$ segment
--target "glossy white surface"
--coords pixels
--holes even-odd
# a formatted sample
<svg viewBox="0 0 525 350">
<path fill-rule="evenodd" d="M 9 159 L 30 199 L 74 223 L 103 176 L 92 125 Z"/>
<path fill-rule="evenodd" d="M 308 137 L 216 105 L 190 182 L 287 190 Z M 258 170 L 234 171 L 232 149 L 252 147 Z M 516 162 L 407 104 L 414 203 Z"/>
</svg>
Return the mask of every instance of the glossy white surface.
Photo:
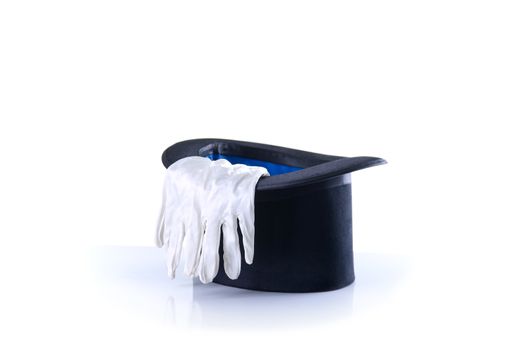
<svg viewBox="0 0 525 350">
<path fill-rule="evenodd" d="M 109 311 L 117 317 L 123 312 L 132 316 L 176 326 L 200 328 L 219 328 L 234 329 L 245 328 L 257 330 L 272 329 L 290 329 L 315 326 L 333 323 L 339 320 L 348 320 L 355 315 L 384 304 L 392 293 L 405 283 L 409 269 L 408 261 L 400 257 L 383 255 L 359 254 L 356 258 L 356 266 L 357 281 L 349 287 L 332 292 L 299 294 L 262 292 L 233 288 L 215 284 L 204 285 L 197 280 L 183 277 L 172 280 L 168 279 L 163 271 L 163 255 L 161 249 L 142 247 L 100 247 L 94 249 L 91 256 L 95 265 L 95 278 L 98 294 L 102 300 L 113 306 Z"/>
<path fill-rule="evenodd" d="M 220 339 L 243 339 L 234 346 L 239 348 L 243 342 L 254 342 L 255 348 L 264 348 L 273 342 L 264 334 L 283 334 L 277 338 L 285 344 L 317 342 L 326 337 L 365 348 L 375 348 L 389 345 L 413 347 L 423 344 L 434 347 L 479 345 L 513 347 L 521 343 L 517 336 L 522 328 L 520 316 L 525 309 L 521 299 L 524 289 L 519 277 L 509 278 L 511 271 L 517 272 L 518 267 L 511 267 L 509 271 L 500 271 L 490 277 L 493 282 L 486 282 L 486 271 L 497 271 L 499 264 L 492 265 L 490 261 L 478 265 L 478 270 L 465 270 L 462 258 L 453 254 L 443 255 L 429 254 L 425 255 L 355 254 L 356 280 L 351 286 L 332 292 L 296 294 L 259 292 L 226 287 L 212 283 L 203 286 L 198 280 L 184 279 L 169 280 L 163 271 L 163 258 L 160 249 L 145 247 L 98 247 L 91 250 L 88 266 L 91 272 L 92 296 L 89 314 L 104 315 L 102 320 L 94 315 L 90 319 L 112 325 L 123 325 L 126 330 L 146 330 L 144 334 L 184 335 L 199 333 L 213 346 Z"/>
</svg>

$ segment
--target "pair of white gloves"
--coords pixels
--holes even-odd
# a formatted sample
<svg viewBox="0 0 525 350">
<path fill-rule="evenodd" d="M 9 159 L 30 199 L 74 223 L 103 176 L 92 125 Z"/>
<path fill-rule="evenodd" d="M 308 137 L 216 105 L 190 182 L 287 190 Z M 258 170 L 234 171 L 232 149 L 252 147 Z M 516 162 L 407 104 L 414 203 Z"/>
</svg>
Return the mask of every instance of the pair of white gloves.
<svg viewBox="0 0 525 350">
<path fill-rule="evenodd" d="M 219 247 L 222 227 L 224 270 L 230 279 L 238 278 L 241 268 L 241 255 L 237 230 L 238 220 L 242 235 L 246 263 L 252 264 L 254 253 L 255 218 L 254 205 L 255 187 L 260 177 L 270 175 L 265 168 L 240 164 L 233 165 L 225 159 L 213 161 L 204 157 L 195 156 L 183 158 L 172 164 L 167 170 L 164 185 L 162 207 L 157 230 L 156 241 L 157 247 L 166 247 L 168 273 L 171 278 L 175 278 L 175 272 L 182 259 L 185 273 L 190 277 L 198 276 L 203 283 L 210 283 L 218 273 L 219 263 Z"/>
</svg>

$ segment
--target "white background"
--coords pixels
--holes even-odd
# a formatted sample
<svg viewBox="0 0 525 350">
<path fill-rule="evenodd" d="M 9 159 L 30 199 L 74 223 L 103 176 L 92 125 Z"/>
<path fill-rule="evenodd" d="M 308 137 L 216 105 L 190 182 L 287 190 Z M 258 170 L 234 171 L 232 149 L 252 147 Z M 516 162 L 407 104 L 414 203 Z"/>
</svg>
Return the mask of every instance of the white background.
<svg viewBox="0 0 525 350">
<path fill-rule="evenodd" d="M 457 348 L 462 347 L 523 348 L 524 307 L 524 146 L 522 120 L 525 116 L 525 9 L 522 1 L 122 1 L 1 1 L 0 6 L 0 267 L 2 275 L 0 319 L 2 348 L 47 346 L 75 348 L 186 348 L 206 344 L 211 348 L 337 347 L 360 348 Z M 162 251 L 152 248 L 163 174 L 160 156 L 165 147 L 184 139 L 214 137 L 253 141 L 341 156 L 371 155 L 385 158 L 390 164 L 353 174 L 356 284 L 337 292 L 306 295 L 258 293 L 190 282 L 182 277 L 170 282 L 165 273 Z"/>
</svg>

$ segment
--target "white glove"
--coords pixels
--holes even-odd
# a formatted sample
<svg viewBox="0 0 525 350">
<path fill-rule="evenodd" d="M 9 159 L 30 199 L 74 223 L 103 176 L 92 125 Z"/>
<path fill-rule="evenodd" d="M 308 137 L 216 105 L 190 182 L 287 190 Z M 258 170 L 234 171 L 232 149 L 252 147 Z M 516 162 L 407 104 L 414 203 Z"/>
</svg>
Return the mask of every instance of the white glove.
<svg viewBox="0 0 525 350">
<path fill-rule="evenodd" d="M 254 206 L 255 187 L 260 177 L 270 175 L 265 168 L 240 164 L 233 165 L 225 159 L 214 161 L 204 157 L 195 156 L 183 158 L 172 164 L 167 170 L 164 186 L 162 207 L 158 225 L 156 243 L 158 247 L 166 246 L 167 252 L 168 273 L 171 278 L 175 278 L 175 271 L 180 262 L 181 255 L 185 265 L 185 273 L 189 276 L 198 276 L 203 283 L 210 283 L 219 271 L 219 249 L 221 229 L 223 234 L 224 268 L 229 279 L 237 279 L 241 269 L 241 257 L 237 229 L 237 219 L 241 229 L 246 263 L 252 264 L 254 252 L 255 219 Z"/>
</svg>

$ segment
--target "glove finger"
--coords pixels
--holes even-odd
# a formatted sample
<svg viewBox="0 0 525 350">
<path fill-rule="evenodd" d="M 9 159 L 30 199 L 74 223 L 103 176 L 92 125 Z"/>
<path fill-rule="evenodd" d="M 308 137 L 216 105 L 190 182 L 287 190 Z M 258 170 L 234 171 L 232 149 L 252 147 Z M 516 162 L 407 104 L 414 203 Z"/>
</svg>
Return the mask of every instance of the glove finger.
<svg viewBox="0 0 525 350">
<path fill-rule="evenodd" d="M 245 256 L 245 260 L 247 264 L 252 264 L 253 260 L 254 252 L 254 237 L 255 233 L 254 220 L 252 216 L 248 214 L 244 213 L 239 216 L 239 226 L 240 226 L 243 239 L 243 244 Z"/>
<path fill-rule="evenodd" d="M 168 176 L 166 175 L 163 188 L 162 195 L 162 200 L 160 214 L 158 220 L 156 234 L 156 238 L 155 242 L 157 247 L 162 247 L 164 244 L 165 219 L 166 204 L 167 196 L 168 180 Z"/>
<path fill-rule="evenodd" d="M 238 278 L 241 270 L 241 257 L 239 245 L 239 240 L 237 230 L 237 217 L 233 217 L 227 220 L 226 220 L 222 227 L 223 239 L 223 252 L 224 268 L 225 272 L 229 278 L 233 280 Z"/>
<path fill-rule="evenodd" d="M 160 248 L 164 245 L 164 241 L 163 237 L 164 233 L 164 226 L 165 222 L 164 217 L 164 208 L 162 208 L 159 216 L 156 233 L 155 242 L 156 246 Z"/>
<path fill-rule="evenodd" d="M 175 273 L 180 261 L 183 239 L 184 241 L 184 227 L 182 222 L 177 222 L 174 226 L 170 231 L 170 236 L 168 242 L 167 241 L 168 247 L 167 252 L 168 256 L 167 260 L 168 268 L 168 273 L 171 278 L 175 278 Z"/>
<path fill-rule="evenodd" d="M 193 215 L 185 227 L 185 233 L 182 248 L 182 256 L 184 261 L 185 267 L 185 274 L 193 278 L 198 271 L 197 269 L 201 252 L 202 238 L 203 227 L 202 226 L 200 217 L 197 215 Z"/>
<path fill-rule="evenodd" d="M 202 283 L 208 283 L 212 281 L 218 273 L 219 263 L 219 256 L 218 252 L 220 241 L 220 230 L 221 226 L 218 222 L 212 221 L 207 221 L 206 226 L 205 233 L 203 238 L 202 249 L 199 266 L 200 267 L 199 276 Z"/>
</svg>

